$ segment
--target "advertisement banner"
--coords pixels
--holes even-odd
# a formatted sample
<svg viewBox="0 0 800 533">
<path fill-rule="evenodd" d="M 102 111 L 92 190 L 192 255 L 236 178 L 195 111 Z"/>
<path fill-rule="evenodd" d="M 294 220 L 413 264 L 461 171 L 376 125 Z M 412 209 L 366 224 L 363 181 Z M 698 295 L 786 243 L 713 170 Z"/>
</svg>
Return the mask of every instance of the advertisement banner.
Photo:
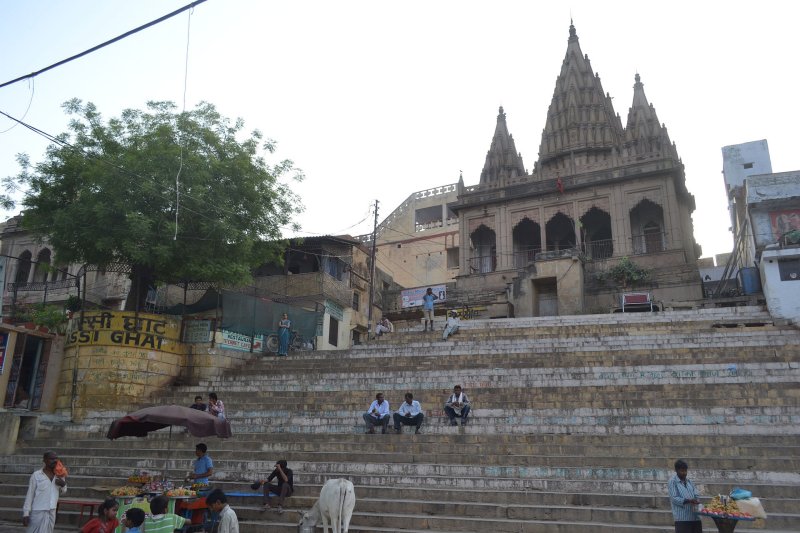
<svg viewBox="0 0 800 533">
<path fill-rule="evenodd" d="M 800 209 L 787 209 L 789 210 L 773 211 L 769 213 L 774 240 L 777 241 L 781 239 L 785 234 L 796 230 L 800 230 Z"/>
<path fill-rule="evenodd" d="M 442 284 L 443 285 L 433 285 L 429 287 L 421 287 L 409 289 L 405 289 L 401 291 L 401 308 L 408 308 L 422 306 L 423 302 L 422 298 L 427 291 L 427 288 L 431 288 L 434 295 L 438 297 L 434 304 L 440 304 L 446 301 L 446 285 Z"/>
<path fill-rule="evenodd" d="M 222 332 L 222 340 L 219 344 L 220 348 L 232 350 L 243 351 L 249 352 L 251 347 L 251 336 L 224 330 Z M 264 340 L 264 335 L 256 335 L 254 339 L 253 352 L 259 353 L 265 351 Z"/>
</svg>

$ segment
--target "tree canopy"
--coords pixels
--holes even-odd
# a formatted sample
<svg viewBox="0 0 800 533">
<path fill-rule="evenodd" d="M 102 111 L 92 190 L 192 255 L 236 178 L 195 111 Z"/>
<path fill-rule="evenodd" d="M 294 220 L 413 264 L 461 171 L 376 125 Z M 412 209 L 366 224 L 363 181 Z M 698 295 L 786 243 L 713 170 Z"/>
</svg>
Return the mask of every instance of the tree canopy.
<svg viewBox="0 0 800 533">
<path fill-rule="evenodd" d="M 140 292 L 156 282 L 209 281 L 237 284 L 249 281 L 252 269 L 265 262 L 280 260 L 282 227 L 291 224 L 294 215 L 303 210 L 299 200 L 282 178 L 302 179 L 302 174 L 286 159 L 270 166 L 263 156 L 274 152 L 274 142 L 263 139 L 258 130 L 244 136 L 242 119 L 231 121 L 221 116 L 212 104 L 202 103 L 194 110 L 180 113 L 172 102 L 149 102 L 146 110 L 124 110 L 120 117 L 105 122 L 93 104 L 71 99 L 63 108 L 72 116 L 68 132 L 57 137 L 40 164 L 31 165 L 26 155 L 19 158 L 22 169 L 16 180 L 29 187 L 23 202 L 22 226 L 47 239 L 60 263 L 84 263 L 104 267 L 118 262 L 129 266 Z"/>
</svg>

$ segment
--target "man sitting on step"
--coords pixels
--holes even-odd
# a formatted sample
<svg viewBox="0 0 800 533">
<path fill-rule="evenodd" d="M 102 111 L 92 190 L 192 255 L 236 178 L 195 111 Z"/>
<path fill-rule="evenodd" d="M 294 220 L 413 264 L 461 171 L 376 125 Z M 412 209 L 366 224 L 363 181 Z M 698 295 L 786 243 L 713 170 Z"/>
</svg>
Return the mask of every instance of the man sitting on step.
<svg viewBox="0 0 800 533">
<path fill-rule="evenodd" d="M 409 392 L 405 394 L 405 400 L 401 405 L 400 409 L 393 415 L 394 423 L 394 428 L 396 433 L 401 433 L 401 425 L 410 425 L 415 426 L 415 434 L 419 434 L 422 423 L 424 419 L 424 414 L 422 413 L 420 403 L 413 399 L 413 394 Z"/>
<path fill-rule="evenodd" d="M 453 394 L 449 396 L 447 402 L 445 403 L 444 410 L 450 421 L 450 425 L 455 426 L 457 425 L 456 416 L 460 419 L 462 427 L 463 426 L 467 425 L 467 420 L 470 410 L 470 402 L 465 393 L 463 393 L 460 385 L 456 385 L 453 390 Z"/>
<path fill-rule="evenodd" d="M 384 395 L 381 393 L 377 393 L 376 398 L 371 404 L 368 409 L 363 415 L 363 419 L 366 425 L 366 433 L 371 434 L 375 434 L 374 426 L 380 425 L 382 429 L 381 433 L 385 435 L 390 418 L 390 413 L 389 402 L 384 400 Z"/>
</svg>

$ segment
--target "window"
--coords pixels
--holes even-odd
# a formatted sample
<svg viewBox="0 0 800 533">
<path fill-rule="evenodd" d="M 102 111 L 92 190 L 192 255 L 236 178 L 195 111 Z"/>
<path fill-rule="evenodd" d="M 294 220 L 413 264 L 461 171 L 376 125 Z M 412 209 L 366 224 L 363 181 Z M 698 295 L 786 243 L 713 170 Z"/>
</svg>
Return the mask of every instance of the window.
<svg viewBox="0 0 800 533">
<path fill-rule="evenodd" d="M 330 315 L 329 322 L 329 330 L 328 341 L 330 345 L 334 346 L 338 346 L 338 320 L 331 316 Z"/>
<path fill-rule="evenodd" d="M 361 335 L 359 331 L 355 330 L 353 330 L 353 345 L 360 345 L 361 343 Z"/>
<path fill-rule="evenodd" d="M 751 162 L 747 163 L 744 163 L 743 166 L 744 169 L 752 169 L 753 167 L 753 163 Z"/>
<path fill-rule="evenodd" d="M 800 258 L 794 258 L 792 259 L 781 259 L 778 261 L 779 273 L 781 281 L 800 281 Z"/>
<path fill-rule="evenodd" d="M 447 268 L 452 269 L 459 268 L 459 248 L 458 247 L 447 249 Z"/>
<path fill-rule="evenodd" d="M 353 310 L 358 311 L 359 311 L 360 307 L 360 302 L 361 296 L 359 292 L 354 290 L 353 295 L 352 306 Z"/>
</svg>

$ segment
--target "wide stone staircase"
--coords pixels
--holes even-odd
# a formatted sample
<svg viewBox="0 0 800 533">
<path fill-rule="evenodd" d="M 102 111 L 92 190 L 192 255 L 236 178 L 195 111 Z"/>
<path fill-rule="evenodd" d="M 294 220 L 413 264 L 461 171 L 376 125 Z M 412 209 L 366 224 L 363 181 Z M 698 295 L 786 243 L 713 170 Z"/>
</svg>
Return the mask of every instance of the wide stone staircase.
<svg viewBox="0 0 800 533">
<path fill-rule="evenodd" d="M 0 457 L 0 520 L 18 521 L 29 473 L 40 466 L 44 449 L 56 449 L 71 469 L 69 498 L 100 500 L 135 471 L 166 472 L 177 481 L 190 467 L 196 440 L 179 430 L 157 432 L 145 438 L 104 439 L 110 421 L 141 406 L 173 403 L 189 405 L 195 395 L 216 391 L 227 406 L 234 433 L 233 439 L 206 439 L 215 467 L 214 484 L 229 492 L 256 494 L 248 485 L 284 457 L 294 471 L 296 491 L 283 515 L 259 512 L 260 497 L 232 496 L 243 532 L 267 531 L 281 533 L 296 531 L 297 511 L 310 508 L 326 478 L 347 477 L 356 485 L 357 502 L 350 530 L 356 532 L 656 532 L 674 531 L 665 487 L 678 457 L 688 461 L 691 475 L 707 498 L 742 486 L 761 498 L 769 516 L 764 523 L 740 522 L 736 532 L 799 532 L 800 522 L 800 330 L 775 323 L 761 307 L 740 307 L 691 311 L 465 321 L 459 333 L 444 343 L 440 332 L 400 331 L 344 352 L 294 352 L 287 358 L 265 357 L 197 386 L 174 387 L 125 411 L 98 411 L 79 424 L 43 416 L 41 436 L 28 441 L 15 455 Z M 378 390 L 384 392 L 394 411 L 408 390 L 421 402 L 427 416 L 419 436 L 406 426 L 402 434 L 365 435 L 361 416 Z M 474 406 L 469 426 L 450 427 L 441 409 L 455 383 L 463 386 Z M 59 515 L 59 527 L 75 530 L 77 509 L 64 506 Z M 716 530 L 711 520 L 703 518 L 706 531 Z"/>
</svg>

